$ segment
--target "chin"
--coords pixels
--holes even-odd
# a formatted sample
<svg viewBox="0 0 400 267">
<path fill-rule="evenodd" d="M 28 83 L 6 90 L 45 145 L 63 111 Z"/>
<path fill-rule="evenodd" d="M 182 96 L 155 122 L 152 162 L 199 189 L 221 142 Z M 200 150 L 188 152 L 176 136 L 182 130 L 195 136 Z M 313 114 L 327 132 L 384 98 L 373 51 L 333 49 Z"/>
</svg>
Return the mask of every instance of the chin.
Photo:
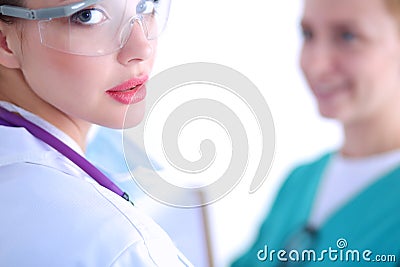
<svg viewBox="0 0 400 267">
<path fill-rule="evenodd" d="M 332 112 L 328 112 L 324 110 L 321 110 L 320 108 L 319 112 L 320 116 L 324 118 L 333 119 L 338 119 L 338 115 Z"/>
<path fill-rule="evenodd" d="M 337 120 L 340 121 L 345 121 L 347 116 L 345 114 L 344 110 L 339 108 L 327 107 L 325 107 L 319 106 L 319 111 L 320 115 L 324 118 Z"/>
<path fill-rule="evenodd" d="M 141 123 L 144 117 L 145 113 L 145 100 L 140 102 L 132 105 L 127 108 L 127 109 L 114 112 L 113 114 L 109 113 L 103 117 L 95 121 L 92 121 L 92 123 L 105 127 L 115 129 L 126 129 L 134 127 Z"/>
<path fill-rule="evenodd" d="M 126 129 L 134 127 L 141 123 L 144 117 L 145 113 L 145 109 L 146 103 L 145 105 L 145 100 L 141 101 L 141 102 L 131 105 L 128 109 L 126 113 L 124 121 L 122 127 L 124 129 Z"/>
<path fill-rule="evenodd" d="M 355 115 L 354 110 L 348 109 L 346 110 L 342 108 L 342 109 L 331 110 L 323 109 L 320 108 L 319 111 L 320 114 L 323 118 L 335 120 L 336 121 L 343 125 L 349 125 L 355 122 Z"/>
<path fill-rule="evenodd" d="M 143 121 L 143 117 L 139 118 L 135 117 L 137 118 L 128 119 L 130 120 L 125 120 L 124 124 L 119 128 L 123 129 L 127 129 L 132 128 L 138 125 Z"/>
</svg>

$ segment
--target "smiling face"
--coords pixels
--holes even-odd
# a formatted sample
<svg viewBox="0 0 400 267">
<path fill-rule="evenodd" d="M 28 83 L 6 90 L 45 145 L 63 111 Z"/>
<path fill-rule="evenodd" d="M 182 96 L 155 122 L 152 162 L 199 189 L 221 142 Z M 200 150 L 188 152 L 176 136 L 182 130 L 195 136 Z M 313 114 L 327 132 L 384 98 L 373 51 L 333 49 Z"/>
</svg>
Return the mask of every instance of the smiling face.
<svg viewBox="0 0 400 267">
<path fill-rule="evenodd" d="M 399 105 L 400 93 L 400 31 L 397 21 L 389 11 L 384 0 L 306 0 L 301 24 L 304 38 L 300 61 L 302 70 L 309 85 L 317 101 L 320 112 L 323 116 L 337 119 L 345 124 L 354 123 L 375 116 L 383 116 L 387 112 L 391 112 Z"/>
<path fill-rule="evenodd" d="M 138 89 L 146 80 L 153 66 L 156 48 L 156 41 L 148 41 L 138 22 L 134 24 L 131 34 L 125 46 L 107 55 L 95 56 L 74 55 L 50 48 L 42 44 L 38 28 L 40 24 L 36 21 L 19 20 L 16 24 L 3 26 L 2 32 L 5 36 L 10 55 L 16 63 L 12 67 L 15 71 L 20 71 L 25 88 L 17 88 L 18 93 L 9 91 L 4 93 L 5 88 L 2 89 L 4 98 L 41 116 L 57 126 L 58 117 L 66 117 L 75 124 L 93 123 L 109 127 L 118 128 L 122 127 L 128 106 L 130 112 L 127 116 L 126 126 L 133 126 L 140 122 L 143 116 L 145 104 L 142 100 L 145 94 L 145 87 Z M 107 27 L 107 18 L 102 16 L 97 10 L 91 17 L 84 13 L 74 16 L 74 29 L 92 27 L 96 30 L 100 27 Z M 33 9 L 44 8 L 72 3 L 78 1 L 32 0 L 26 0 L 25 6 Z M 101 10 L 102 6 L 101 3 L 92 6 Z M 99 23 L 99 25 L 82 25 L 92 23 Z M 136 86 L 136 93 L 130 90 Z"/>
</svg>

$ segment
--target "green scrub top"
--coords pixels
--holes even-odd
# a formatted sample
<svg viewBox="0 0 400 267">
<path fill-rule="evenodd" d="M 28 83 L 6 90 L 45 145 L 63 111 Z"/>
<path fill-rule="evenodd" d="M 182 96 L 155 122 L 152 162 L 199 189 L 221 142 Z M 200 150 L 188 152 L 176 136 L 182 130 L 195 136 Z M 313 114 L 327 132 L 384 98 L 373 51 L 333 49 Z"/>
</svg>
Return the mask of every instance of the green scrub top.
<svg viewBox="0 0 400 267">
<path fill-rule="evenodd" d="M 262 225 L 255 241 L 249 250 L 234 262 L 230 267 L 275 266 L 400 266 L 400 166 L 390 171 L 353 198 L 331 215 L 319 229 L 312 229 L 308 224 L 310 214 L 320 181 L 332 155 L 330 152 L 312 163 L 298 167 L 291 173 L 281 188 L 277 196 L 268 216 Z"/>
</svg>

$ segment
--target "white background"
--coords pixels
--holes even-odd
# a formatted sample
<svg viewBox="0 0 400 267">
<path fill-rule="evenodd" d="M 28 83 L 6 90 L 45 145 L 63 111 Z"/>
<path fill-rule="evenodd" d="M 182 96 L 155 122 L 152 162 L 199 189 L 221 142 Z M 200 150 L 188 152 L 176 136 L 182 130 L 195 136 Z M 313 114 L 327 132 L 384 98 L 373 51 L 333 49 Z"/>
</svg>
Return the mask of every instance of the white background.
<svg viewBox="0 0 400 267">
<path fill-rule="evenodd" d="M 258 0 L 249 1 L 221 0 L 173 0 L 169 23 L 159 42 L 158 56 L 153 74 L 174 66 L 191 62 L 209 62 L 223 64 L 240 72 L 249 78 L 261 91 L 270 107 L 274 119 L 276 134 L 276 151 L 271 171 L 265 183 L 254 195 L 247 194 L 252 176 L 251 169 L 239 186 L 223 199 L 207 207 L 210 215 L 212 246 L 215 266 L 227 266 L 253 239 L 263 218 L 267 213 L 277 188 L 288 171 L 297 164 L 311 159 L 330 149 L 337 147 L 340 143 L 341 137 L 340 129 L 334 122 L 321 119 L 318 115 L 314 100 L 309 92 L 299 69 L 298 59 L 301 41 L 299 25 L 302 1 L 282 0 L 278 1 Z"/>
</svg>

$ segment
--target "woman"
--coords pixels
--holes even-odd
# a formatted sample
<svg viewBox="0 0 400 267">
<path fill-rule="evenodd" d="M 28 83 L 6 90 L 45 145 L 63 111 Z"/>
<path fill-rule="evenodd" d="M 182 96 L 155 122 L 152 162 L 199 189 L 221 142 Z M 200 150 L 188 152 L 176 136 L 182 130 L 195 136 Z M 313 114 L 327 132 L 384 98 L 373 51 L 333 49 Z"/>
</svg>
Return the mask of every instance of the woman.
<svg viewBox="0 0 400 267">
<path fill-rule="evenodd" d="M 0 209 L 3 215 L 0 224 L 0 266 L 191 266 L 163 231 L 128 201 L 129 197 L 82 157 L 85 150 L 86 136 L 92 123 L 114 128 L 131 127 L 140 122 L 144 111 L 145 85 L 153 65 L 156 47 L 156 38 L 165 25 L 169 10 L 169 0 L 153 1 L 147 0 L 62 0 L 1 0 L 0 5 L 0 125 Z"/>
<path fill-rule="evenodd" d="M 304 37 L 301 55 L 301 67 L 310 88 L 315 97 L 322 116 L 338 120 L 343 125 L 344 139 L 342 147 L 336 151 L 323 156 L 314 162 L 296 168 L 284 183 L 267 218 L 260 229 L 257 239 L 248 251 L 231 266 L 285 266 L 289 265 L 322 266 L 363 266 L 369 262 L 384 266 L 395 266 L 399 256 L 400 230 L 400 167 L 400 104 L 400 0 L 305 0 L 301 25 Z"/>
</svg>

